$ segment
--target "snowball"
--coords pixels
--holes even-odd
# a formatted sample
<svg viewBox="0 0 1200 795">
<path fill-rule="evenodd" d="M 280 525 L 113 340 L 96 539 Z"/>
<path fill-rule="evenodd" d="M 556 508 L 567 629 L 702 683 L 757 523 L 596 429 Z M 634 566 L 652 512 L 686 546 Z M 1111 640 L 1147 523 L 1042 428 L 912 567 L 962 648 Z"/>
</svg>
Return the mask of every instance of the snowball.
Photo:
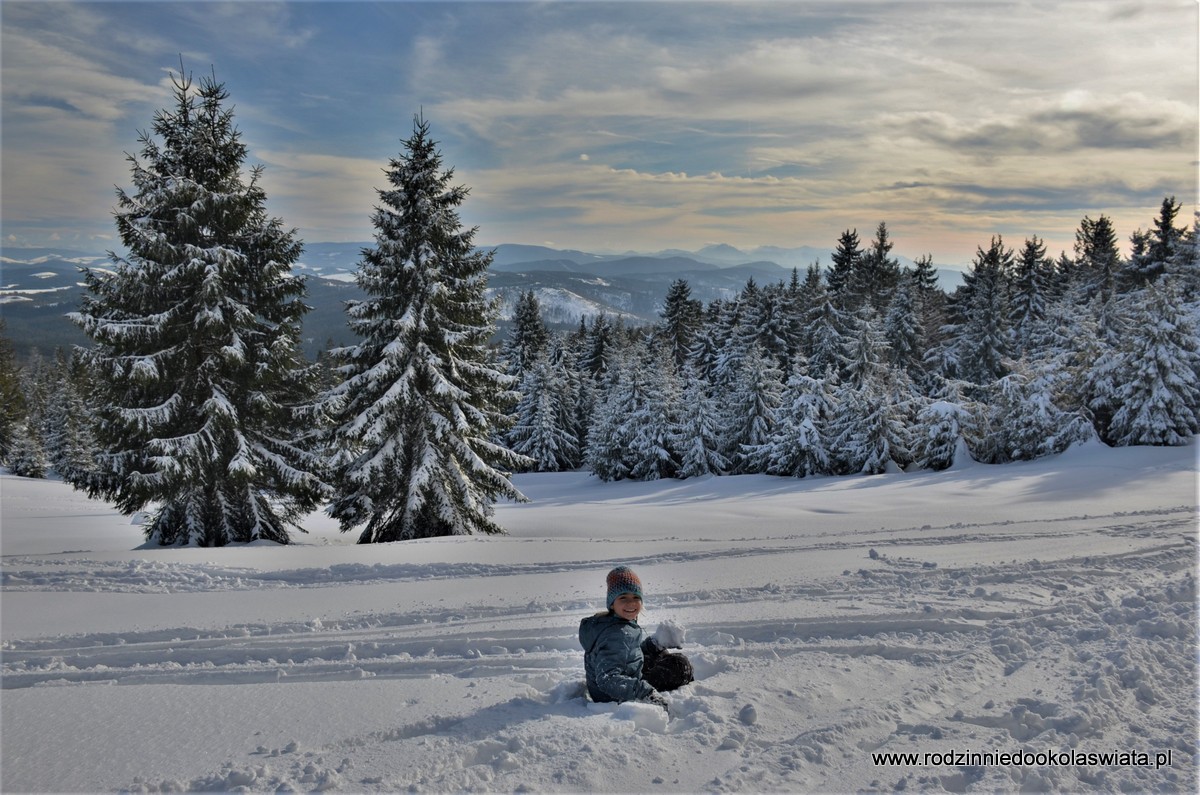
<svg viewBox="0 0 1200 795">
<path fill-rule="evenodd" d="M 685 630 L 674 621 L 668 620 L 660 623 L 657 628 L 654 634 L 654 638 L 663 646 L 667 648 L 681 648 L 685 639 Z"/>
</svg>

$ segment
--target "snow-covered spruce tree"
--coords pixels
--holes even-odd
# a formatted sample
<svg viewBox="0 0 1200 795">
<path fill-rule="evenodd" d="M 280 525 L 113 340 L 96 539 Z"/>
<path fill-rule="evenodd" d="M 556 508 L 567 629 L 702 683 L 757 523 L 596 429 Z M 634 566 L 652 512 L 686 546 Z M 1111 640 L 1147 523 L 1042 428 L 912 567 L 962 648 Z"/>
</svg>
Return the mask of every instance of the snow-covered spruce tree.
<svg viewBox="0 0 1200 795">
<path fill-rule="evenodd" d="M 521 293 L 514 307 L 513 324 L 510 334 L 503 346 L 503 354 L 508 374 L 520 379 L 526 371 L 545 351 L 550 339 L 550 334 L 541 316 L 540 303 L 532 289 Z"/>
<path fill-rule="evenodd" d="M 657 345 L 651 340 L 644 339 L 615 358 L 610 373 L 612 379 L 589 434 L 587 461 L 591 471 L 603 480 L 655 480 L 675 476 L 679 460 L 674 447 L 679 389 L 670 350 L 664 345 Z"/>
<path fill-rule="evenodd" d="M 13 428 L 7 460 L 7 465 L 13 474 L 23 477 L 34 478 L 44 478 L 49 467 L 48 457 L 39 430 L 28 423 L 20 422 Z"/>
<path fill-rule="evenodd" d="M 1120 286 L 1126 291 L 1144 286 L 1156 280 L 1166 272 L 1168 265 L 1176 255 L 1183 242 L 1186 229 L 1174 226 L 1181 207 L 1175 196 L 1163 199 L 1159 215 L 1154 221 L 1150 231 L 1137 230 L 1131 236 L 1131 255 L 1121 271 Z"/>
<path fill-rule="evenodd" d="M 607 365 L 607 383 L 596 402 L 587 435 L 585 461 L 590 471 L 605 482 L 630 479 L 633 467 L 629 452 L 632 443 L 628 433 L 630 428 L 626 421 L 645 401 L 644 375 L 634 367 L 625 351 L 614 351 Z"/>
<path fill-rule="evenodd" d="M 1025 360 L 1012 363 L 1013 372 L 988 386 L 988 403 L 979 407 L 976 416 L 976 440 L 972 449 L 973 457 L 978 461 L 997 464 L 1021 460 L 1030 460 L 1062 452 L 1073 443 L 1082 439 L 1081 425 L 1086 425 L 1077 414 L 1061 411 L 1052 400 L 1050 380 L 1042 377 Z"/>
<path fill-rule="evenodd" d="M 799 336 L 792 336 L 795 325 L 792 321 L 789 310 L 789 302 L 782 281 L 760 288 L 757 299 L 757 305 L 751 316 L 754 323 L 752 330 L 753 338 L 766 355 L 770 356 L 780 370 L 785 372 L 790 369 L 792 356 L 800 349 Z"/>
<path fill-rule="evenodd" d="M 919 467 L 938 471 L 946 469 L 957 463 L 965 463 L 971 458 L 965 436 L 972 423 L 972 417 L 969 409 L 960 403 L 944 399 L 930 401 L 918 412 L 912 434 L 913 455 L 914 461 Z"/>
<path fill-rule="evenodd" d="M 568 390 L 572 397 L 570 430 L 577 439 L 578 447 L 577 466 L 582 462 L 587 445 L 587 434 L 597 400 L 598 390 L 595 380 L 581 368 L 582 352 L 586 337 L 586 329 L 581 318 L 580 330 L 563 336 L 561 353 L 555 353 L 563 358 L 561 364 L 568 381 Z"/>
<path fill-rule="evenodd" d="M 56 364 L 53 372 L 55 381 L 49 395 L 41 420 L 43 437 L 51 468 L 69 483 L 84 488 L 95 470 L 97 444 L 93 430 L 96 424 L 95 412 L 85 398 L 89 375 L 76 357 L 69 357 L 60 350 L 56 354 Z"/>
<path fill-rule="evenodd" d="M 1009 372 L 1004 362 L 1011 352 L 1011 335 L 1009 327 L 1009 283 L 1013 260 L 1012 248 L 1005 248 L 1001 236 L 994 236 L 987 252 L 979 247 L 971 271 L 964 274 L 964 284 L 956 293 L 963 318 L 952 343 L 957 353 L 957 373 L 952 373 L 979 384 L 988 384 Z"/>
<path fill-rule="evenodd" d="M 626 436 L 629 440 L 629 452 L 632 462 L 631 478 L 639 480 L 656 480 L 676 476 L 679 458 L 676 443 L 681 388 L 674 366 L 673 351 L 649 337 L 637 351 L 639 367 L 644 374 L 646 389 L 644 402 L 636 412 L 626 417 Z"/>
<path fill-rule="evenodd" d="M 910 275 L 907 271 L 900 277 L 882 322 L 882 332 L 887 344 L 886 358 L 890 364 L 906 371 L 916 381 L 924 376 L 924 359 L 926 352 L 926 339 L 915 297 L 916 287 Z"/>
<path fill-rule="evenodd" d="M 1186 304 L 1194 304 L 1200 301 L 1200 210 L 1194 214 L 1192 225 L 1183 233 L 1178 246 L 1166 265 L 1166 274 L 1175 284 L 1180 294 L 1180 299 Z"/>
<path fill-rule="evenodd" d="M 115 271 L 86 271 L 87 294 L 73 318 L 94 343 L 83 355 L 96 379 L 94 399 L 99 407 L 97 475 L 88 480 L 87 492 L 113 500 L 126 514 L 156 505 L 145 535 L 151 543 L 213 545 L 264 540 L 287 543 L 290 528 L 325 495 L 317 458 L 307 451 L 307 435 L 319 426 L 319 414 L 311 400 L 314 371 L 299 352 L 305 283 L 291 272 L 302 245 L 267 212 L 258 166 L 245 181 L 240 170 L 248 152 L 225 104 L 229 94 L 214 78 L 203 78 L 197 91 L 182 74 L 174 82 L 174 107 L 156 112 L 152 132 L 141 134 L 142 160 L 129 156 L 135 192 L 118 191 L 116 226 L 129 257 L 113 256 Z"/>
<path fill-rule="evenodd" d="M 915 380 L 928 394 L 936 390 L 934 383 L 941 367 L 930 367 L 930 352 L 939 349 L 943 341 L 942 331 L 946 323 L 946 313 L 947 295 L 940 287 L 936 271 L 930 255 L 922 255 L 915 260 L 915 268 L 909 273 L 915 290 L 914 297 L 919 324 L 923 337 L 924 352 L 922 358 L 921 377 Z"/>
<path fill-rule="evenodd" d="M 883 328 L 871 305 L 863 304 L 852 319 L 852 330 L 845 340 L 844 349 L 846 360 L 842 375 L 843 382 L 853 388 L 858 389 L 882 376 L 892 352 Z"/>
<path fill-rule="evenodd" d="M 1114 224 L 1107 216 L 1102 215 L 1096 220 L 1084 216 L 1076 233 L 1076 267 L 1072 274 L 1072 280 L 1083 286 L 1087 300 L 1098 297 L 1105 304 L 1115 296 L 1121 264 Z"/>
<path fill-rule="evenodd" d="M 889 302 L 891 294 L 900 277 L 900 264 L 890 253 L 894 245 L 891 241 L 885 222 L 880 222 L 877 227 L 876 234 L 866 249 L 857 260 L 850 282 L 851 290 L 865 302 L 869 302 L 879 314 L 883 314 Z"/>
<path fill-rule="evenodd" d="M 599 382 L 603 381 L 613 365 L 613 361 L 620 346 L 617 333 L 612 321 L 606 313 L 601 312 L 587 329 L 582 347 L 579 367 L 591 376 L 594 381 Z"/>
<path fill-rule="evenodd" d="M 735 298 L 720 303 L 718 315 L 714 321 L 717 330 L 713 338 L 715 349 L 709 380 L 717 394 L 728 394 L 732 389 L 755 336 L 746 329 L 744 319 L 747 313 L 747 305 L 755 300 L 756 286 L 752 282 Z"/>
<path fill-rule="evenodd" d="M 788 380 L 781 397 L 781 406 L 777 413 L 777 424 L 770 442 L 766 470 L 767 474 L 795 477 L 824 474 L 830 472 L 830 462 L 825 437 L 827 424 L 833 413 L 832 401 L 826 390 L 825 382 L 812 378 L 802 372 L 802 367 L 797 367 Z"/>
<path fill-rule="evenodd" d="M 810 319 L 815 313 L 815 308 L 827 298 L 827 289 L 825 285 L 825 279 L 818 262 L 814 262 L 806 270 L 803 280 L 797 281 L 797 271 L 793 270 L 793 282 L 789 289 L 791 321 L 794 325 L 793 335 L 798 348 L 792 353 L 803 355 L 806 359 L 811 350 L 811 335 L 809 325 Z"/>
<path fill-rule="evenodd" d="M 828 447 L 833 474 L 881 474 L 893 463 L 901 468 L 912 462 L 909 428 L 914 423 L 915 390 L 906 373 L 889 366 L 871 355 L 861 359 L 861 365 L 854 370 L 851 378 L 837 387 L 834 393 L 834 413 L 828 425 Z M 870 323 L 863 323 L 859 326 L 866 331 L 859 336 L 858 351 L 870 353 Z M 871 308 L 864 306 L 860 313 L 869 316 Z"/>
<path fill-rule="evenodd" d="M 676 369 L 682 369 L 689 358 L 694 347 L 702 320 L 703 307 L 701 302 L 692 298 L 690 285 L 683 279 L 678 279 L 671 284 L 666 294 L 658 331 L 670 348 Z"/>
<path fill-rule="evenodd" d="M 21 388 L 21 374 L 12 345 L 6 334 L 6 326 L 4 318 L 0 317 L 0 463 L 6 462 L 19 425 L 25 420 L 25 405 L 24 394 Z"/>
<path fill-rule="evenodd" d="M 718 299 L 710 303 L 703 313 L 704 320 L 697 332 L 695 340 L 689 352 L 688 363 L 694 371 L 696 377 L 708 384 L 714 376 L 720 356 L 721 338 L 722 334 L 717 321 L 720 315 L 720 307 L 723 302 Z"/>
<path fill-rule="evenodd" d="M 766 471 L 782 393 L 782 376 L 773 359 L 754 343 L 747 352 L 735 379 L 732 390 L 726 398 L 726 427 L 729 432 L 724 449 L 731 462 L 733 474 L 758 474 Z"/>
<path fill-rule="evenodd" d="M 815 296 L 815 302 L 805 320 L 808 370 L 813 377 L 824 378 L 831 374 L 839 377 L 847 365 L 847 334 L 852 322 L 852 316 L 841 311 L 836 305 L 831 292 L 823 290 Z"/>
<path fill-rule="evenodd" d="M 1085 410 L 1095 387 L 1101 392 L 1110 392 L 1106 385 L 1088 382 L 1094 363 L 1109 346 L 1099 331 L 1097 321 L 1088 304 L 1078 305 L 1069 300 L 1059 299 L 1047 303 L 1045 318 L 1032 326 L 1026 358 L 1049 385 L 1055 404 L 1065 411 L 1077 412 Z M 1071 295 L 1081 291 L 1072 288 Z"/>
<path fill-rule="evenodd" d="M 866 457 L 860 471 L 864 474 L 881 474 L 893 467 L 902 469 L 912 463 L 911 429 L 915 422 L 915 390 L 906 372 L 892 368 L 886 368 L 883 378 L 866 386 L 863 391 L 863 402 L 868 410 L 863 416 L 861 442 Z"/>
<path fill-rule="evenodd" d="M 469 191 L 463 186 L 452 186 L 453 169 L 442 170 L 442 158 L 425 119 L 418 117 L 399 157 L 389 160 L 388 188 L 377 191 L 381 204 L 374 211 L 375 247 L 364 249 L 356 280 L 368 298 L 348 304 L 349 323 L 362 342 L 335 352 L 344 380 L 327 394 L 330 403 L 340 404 L 332 437 L 335 496 L 328 509 L 344 532 L 365 523 L 359 543 L 386 542 L 438 536 L 504 532 L 492 519 L 497 498 L 525 500 L 510 481 L 508 472 L 529 462 L 491 439 L 507 422 L 507 413 L 517 398 L 514 379 L 501 371 L 487 348 L 498 308 L 485 295 L 491 253 L 475 251 L 472 242 L 476 229 L 463 229 L 457 211 Z"/>
<path fill-rule="evenodd" d="M 531 363 L 525 371 L 519 390 L 521 395 L 515 412 L 516 418 L 508 433 L 509 445 L 512 450 L 531 459 L 534 471 L 550 472 L 568 470 L 578 465 L 580 457 L 580 444 L 574 429 L 574 414 L 575 400 L 570 377 L 565 368 L 559 341 L 551 342 L 551 350 L 546 351 Z"/>
<path fill-rule="evenodd" d="M 681 375 L 683 387 L 678 425 L 672 446 L 679 452 L 680 460 L 676 476 L 682 479 L 711 474 L 724 474 L 730 463 L 720 452 L 722 438 L 718 405 L 708 393 L 708 386 L 689 363 Z"/>
<path fill-rule="evenodd" d="M 1096 362 L 1093 382 L 1107 384 L 1111 392 L 1095 395 L 1092 408 L 1112 412 L 1105 436 L 1115 445 L 1184 445 L 1200 430 L 1200 340 L 1196 325 L 1183 306 L 1178 292 L 1170 280 L 1160 279 L 1138 295 L 1128 297 L 1130 317 L 1123 343 Z"/>
<path fill-rule="evenodd" d="M 853 288 L 852 281 L 860 259 L 863 255 L 859 238 L 856 229 L 852 230 L 847 229 L 843 232 L 831 257 L 831 267 L 826 275 L 829 293 L 840 309 L 856 309 L 857 304 L 852 295 Z"/>
<path fill-rule="evenodd" d="M 1011 301 L 1009 306 L 1014 352 L 1019 356 L 1029 350 L 1040 325 L 1045 319 L 1047 308 L 1048 279 L 1053 263 L 1046 256 L 1046 244 L 1035 235 L 1025 241 L 1023 249 L 1015 262 Z"/>
</svg>

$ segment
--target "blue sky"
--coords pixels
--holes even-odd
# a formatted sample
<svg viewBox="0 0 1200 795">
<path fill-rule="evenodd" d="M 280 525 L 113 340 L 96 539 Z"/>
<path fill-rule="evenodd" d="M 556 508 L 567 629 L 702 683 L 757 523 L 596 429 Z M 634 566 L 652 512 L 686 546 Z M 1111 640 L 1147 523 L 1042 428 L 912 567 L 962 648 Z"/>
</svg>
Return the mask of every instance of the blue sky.
<svg viewBox="0 0 1200 795">
<path fill-rule="evenodd" d="M 997 233 L 1015 248 L 1034 233 L 1048 241 L 1051 254 L 1070 249 L 1081 217 L 1107 214 L 1122 237 L 1149 225 L 1165 195 L 1176 195 L 1190 219 L 1197 198 L 1197 3 L 1193 0 L 1142 2 L 567 2 L 534 3 L 284 2 L 79 3 L 6 0 L 0 6 L 0 233 L 6 246 L 114 247 L 114 187 L 132 184 L 125 153 L 138 153 L 137 130 L 149 129 L 154 111 L 170 104 L 170 71 L 214 72 L 229 92 L 252 165 L 263 164 L 269 211 L 309 242 L 371 240 L 370 213 L 386 167 L 422 110 L 458 183 L 472 188 L 461 214 L 481 244 L 526 243 L 596 251 L 695 249 L 711 244 L 833 247 L 842 229 L 857 228 L 865 240 L 885 221 L 901 255 L 932 254 L 937 265 L 964 264 Z"/>
</svg>

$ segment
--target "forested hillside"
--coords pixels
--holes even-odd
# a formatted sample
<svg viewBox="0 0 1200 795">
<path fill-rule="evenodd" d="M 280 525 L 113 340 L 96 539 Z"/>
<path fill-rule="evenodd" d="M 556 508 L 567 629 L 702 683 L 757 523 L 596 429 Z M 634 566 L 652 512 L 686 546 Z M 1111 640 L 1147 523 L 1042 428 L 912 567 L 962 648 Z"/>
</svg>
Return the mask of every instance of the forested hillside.
<svg viewBox="0 0 1200 795">
<path fill-rule="evenodd" d="M 1182 444 L 1198 430 L 1200 360 L 1196 230 L 1176 227 L 1179 204 L 1169 197 L 1149 230 L 1131 235 L 1132 256 L 1121 258 L 1110 219 L 1082 219 L 1073 256 L 1048 257 L 1044 243 L 1034 236 L 1015 249 L 998 236 L 979 248 L 964 285 L 948 296 L 937 289 L 928 259 L 903 269 L 893 257 L 885 223 L 865 245 L 854 230 L 844 232 L 827 273 L 814 267 L 782 284 L 747 283 L 735 299 L 702 303 L 691 298 L 688 282 L 678 279 L 667 296 L 660 324 L 634 330 L 601 315 L 570 334 L 550 334 L 541 321 L 535 296 L 527 294 L 504 352 L 510 372 L 521 380 L 521 399 L 508 443 L 547 471 L 585 466 L 605 480 L 753 473 L 786 475 L 878 473 L 894 467 L 945 468 L 965 452 L 980 462 L 1000 463 L 1052 454 L 1096 434 L 1108 444 Z"/>
</svg>

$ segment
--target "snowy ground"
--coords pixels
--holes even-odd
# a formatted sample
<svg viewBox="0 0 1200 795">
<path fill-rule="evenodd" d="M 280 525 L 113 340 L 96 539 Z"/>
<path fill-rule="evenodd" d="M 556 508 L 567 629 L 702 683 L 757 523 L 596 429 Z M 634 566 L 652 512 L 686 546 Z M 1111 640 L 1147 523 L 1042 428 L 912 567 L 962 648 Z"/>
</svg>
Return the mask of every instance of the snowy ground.
<svg viewBox="0 0 1200 795">
<path fill-rule="evenodd" d="M 295 545 L 207 549 L 140 549 L 140 531 L 126 518 L 56 482 L 0 478 L 3 660 L 0 788 L 5 792 L 222 790 L 687 792 L 702 791 L 1193 791 L 1197 790 L 1196 445 L 1185 449 L 1089 447 L 1039 462 L 871 477 L 790 480 L 755 476 L 607 485 L 581 474 L 519 476 L 517 483 L 534 502 L 497 509 L 510 536 L 358 546 L 317 515 Z M 578 622 L 602 604 L 604 573 L 617 562 L 634 566 L 647 586 L 649 630 L 666 621 L 683 627 L 698 681 L 673 695 L 670 723 L 652 708 L 598 709 L 582 700 Z M 935 758 L 940 764 L 876 765 L 871 752 L 1043 754 L 1012 766 Z M 1125 760 L 1065 756 L 1071 753 L 1127 753 Z"/>
</svg>

